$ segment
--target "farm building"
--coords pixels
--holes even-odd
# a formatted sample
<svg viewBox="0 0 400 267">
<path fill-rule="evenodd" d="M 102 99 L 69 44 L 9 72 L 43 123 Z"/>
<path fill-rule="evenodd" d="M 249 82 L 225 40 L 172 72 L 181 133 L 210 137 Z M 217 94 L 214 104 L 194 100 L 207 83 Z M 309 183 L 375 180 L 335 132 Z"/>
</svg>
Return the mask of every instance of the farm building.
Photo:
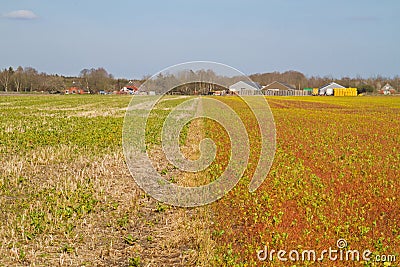
<svg viewBox="0 0 400 267">
<path fill-rule="evenodd" d="M 334 89 L 337 88 L 345 88 L 345 87 L 334 82 L 332 82 L 330 83 L 325 85 L 319 88 L 318 93 L 320 95 L 334 95 Z"/>
<path fill-rule="evenodd" d="M 261 87 L 259 83 L 248 81 L 240 81 L 230 86 L 229 87 L 229 91 L 234 94 L 245 95 L 257 95 L 261 94 L 261 90 L 260 92 Z"/>
<path fill-rule="evenodd" d="M 137 83 L 133 81 L 130 81 L 118 91 L 115 93 L 120 94 L 136 94 L 139 90 L 140 84 Z"/>
<path fill-rule="evenodd" d="M 283 82 L 282 82 L 275 81 L 267 85 L 262 88 L 263 91 L 268 90 L 272 91 L 276 91 L 295 90 L 295 86 L 294 88 L 293 86 Z"/>
<path fill-rule="evenodd" d="M 63 92 L 66 94 L 89 94 L 90 92 L 86 90 L 80 88 L 80 87 L 73 86 Z"/>
<path fill-rule="evenodd" d="M 306 90 L 298 90 L 293 86 L 283 82 L 282 82 L 275 81 L 265 86 L 261 89 L 264 95 L 275 96 L 297 96 L 310 95 L 310 91 Z"/>
<path fill-rule="evenodd" d="M 279 96 L 286 95 L 284 96 L 291 95 L 292 95 L 295 89 L 294 87 L 288 84 L 281 82 L 275 81 L 263 87 L 262 90 L 265 96 L 266 95 L 274 95 Z"/>
<path fill-rule="evenodd" d="M 130 84 L 126 86 L 125 86 L 121 89 L 120 89 L 119 93 L 122 94 L 135 94 L 139 89 L 135 86 L 131 84 Z"/>
<path fill-rule="evenodd" d="M 394 94 L 396 93 L 395 89 L 389 84 L 388 83 L 380 89 L 379 92 L 381 94 L 387 95 Z"/>
</svg>

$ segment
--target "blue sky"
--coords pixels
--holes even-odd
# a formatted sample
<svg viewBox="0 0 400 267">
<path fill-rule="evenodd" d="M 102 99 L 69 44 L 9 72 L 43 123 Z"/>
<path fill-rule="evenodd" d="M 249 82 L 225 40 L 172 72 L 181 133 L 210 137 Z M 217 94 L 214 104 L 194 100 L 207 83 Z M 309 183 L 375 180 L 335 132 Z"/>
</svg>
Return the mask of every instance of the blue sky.
<svg viewBox="0 0 400 267">
<path fill-rule="evenodd" d="M 341 0 L 335 1 L 313 0 L 251 0 L 247 1 L 205 0 L 136 1 L 124 0 L 109 1 L 99 0 L 1 0 L 0 5 L 0 68 L 23 66 L 31 66 L 41 71 L 66 75 L 78 75 L 83 68 L 102 67 L 117 77 L 140 78 L 147 74 L 151 75 L 171 65 L 193 60 L 208 60 L 227 64 L 248 74 L 277 71 L 298 70 L 309 76 L 314 75 L 339 77 L 360 75 L 364 77 L 375 75 L 391 76 L 400 75 L 400 15 L 400 0 Z"/>
</svg>

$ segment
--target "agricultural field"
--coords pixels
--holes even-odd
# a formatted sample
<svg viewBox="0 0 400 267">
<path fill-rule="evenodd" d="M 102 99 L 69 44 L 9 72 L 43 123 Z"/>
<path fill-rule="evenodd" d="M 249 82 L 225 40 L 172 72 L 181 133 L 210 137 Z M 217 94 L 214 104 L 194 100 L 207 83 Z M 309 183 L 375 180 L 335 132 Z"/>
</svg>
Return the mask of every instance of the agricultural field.
<svg viewBox="0 0 400 267">
<path fill-rule="evenodd" d="M 220 201 L 216 205 L 220 211 L 215 227 L 217 258 L 218 264 L 229 266 L 296 266 L 312 265 L 313 262 L 282 262 L 277 260 L 276 253 L 273 261 L 260 261 L 254 251 L 269 249 L 288 251 L 310 249 L 321 251 L 330 247 L 337 249 L 336 243 L 337 239 L 345 239 L 348 245 L 346 249 L 371 250 L 373 255 L 397 255 L 397 262 L 386 262 L 384 266 L 397 266 L 400 249 L 400 134 L 400 101 L 397 97 L 389 98 L 370 97 L 346 98 L 313 97 L 305 98 L 268 98 L 273 112 L 277 129 L 277 150 L 271 171 L 262 186 L 253 194 L 247 191 L 246 182 L 232 190 L 228 196 Z M 358 263 L 342 261 L 322 261 L 322 266 L 382 266 L 382 263 L 363 262 L 362 258 Z M 249 167 L 248 176 L 253 171 Z"/>
<path fill-rule="evenodd" d="M 276 124 L 277 148 L 273 165 L 264 183 L 253 193 L 248 192 L 248 185 L 258 161 L 260 136 L 255 119 L 238 97 L 214 97 L 230 106 L 244 121 L 250 140 L 250 162 L 239 184 L 223 198 L 209 205 L 196 208 L 177 208 L 158 202 L 141 190 L 134 182 L 125 163 L 121 138 L 125 112 L 131 96 L 37 96 L 0 96 L 0 266 L 264 266 L 398 266 L 400 261 L 400 97 L 267 97 Z M 228 161 L 231 147 L 227 134 L 221 126 L 210 120 L 198 119 L 185 126 L 180 141 L 182 153 L 192 160 L 199 156 L 198 142 L 206 137 L 216 140 L 217 156 L 209 169 L 199 173 L 183 173 L 167 162 L 162 152 L 160 129 L 165 118 L 172 109 L 187 98 L 174 96 L 165 98 L 152 112 L 146 132 L 148 153 L 159 173 L 171 182 L 187 186 L 207 184 L 222 172 Z M 323 260 L 317 263 L 313 261 L 279 261 L 275 254 L 273 259 L 260 260 L 257 256 L 259 250 L 313 250 L 336 249 L 339 238 L 347 242 L 345 249 L 370 250 L 373 257 L 377 255 L 396 256 L 396 260 L 381 262 L 365 261 Z"/>
</svg>

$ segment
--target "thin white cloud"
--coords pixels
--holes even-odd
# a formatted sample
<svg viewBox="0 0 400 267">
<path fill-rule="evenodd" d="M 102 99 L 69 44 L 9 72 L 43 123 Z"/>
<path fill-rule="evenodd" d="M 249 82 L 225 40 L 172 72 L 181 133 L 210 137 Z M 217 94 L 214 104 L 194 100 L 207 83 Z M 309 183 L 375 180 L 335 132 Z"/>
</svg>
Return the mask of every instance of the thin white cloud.
<svg viewBox="0 0 400 267">
<path fill-rule="evenodd" d="M 5 18 L 23 20 L 28 20 L 37 19 L 38 17 L 35 13 L 29 10 L 17 10 L 8 13 L 4 15 Z"/>
</svg>

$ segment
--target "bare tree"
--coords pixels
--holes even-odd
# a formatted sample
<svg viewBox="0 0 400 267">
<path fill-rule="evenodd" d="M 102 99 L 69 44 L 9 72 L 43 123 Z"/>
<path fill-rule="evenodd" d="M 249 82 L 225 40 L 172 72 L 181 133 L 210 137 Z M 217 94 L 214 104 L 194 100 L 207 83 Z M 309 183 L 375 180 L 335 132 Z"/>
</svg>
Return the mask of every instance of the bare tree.
<svg viewBox="0 0 400 267">
<path fill-rule="evenodd" d="M 16 70 L 12 76 L 12 79 L 14 83 L 15 89 L 18 93 L 21 90 L 25 81 L 25 75 L 24 70 L 20 65 Z"/>
<path fill-rule="evenodd" d="M 11 82 L 11 78 L 13 74 L 14 71 L 12 67 L 9 67 L 9 69 L 5 69 L 1 72 L 0 73 L 0 82 L 3 87 L 5 92 L 8 92 L 9 86 Z"/>
<path fill-rule="evenodd" d="M 35 69 L 31 67 L 25 67 L 24 70 L 26 77 L 25 92 L 28 88 L 30 92 L 31 91 L 39 87 L 38 82 L 38 71 Z"/>
<path fill-rule="evenodd" d="M 83 81 L 85 87 L 86 85 L 86 89 L 95 92 L 95 91 L 106 90 L 112 89 L 113 80 L 114 80 L 113 76 L 107 72 L 104 68 L 99 68 L 95 69 L 93 68 L 91 69 L 83 69 L 80 73 L 80 77 Z"/>
</svg>

